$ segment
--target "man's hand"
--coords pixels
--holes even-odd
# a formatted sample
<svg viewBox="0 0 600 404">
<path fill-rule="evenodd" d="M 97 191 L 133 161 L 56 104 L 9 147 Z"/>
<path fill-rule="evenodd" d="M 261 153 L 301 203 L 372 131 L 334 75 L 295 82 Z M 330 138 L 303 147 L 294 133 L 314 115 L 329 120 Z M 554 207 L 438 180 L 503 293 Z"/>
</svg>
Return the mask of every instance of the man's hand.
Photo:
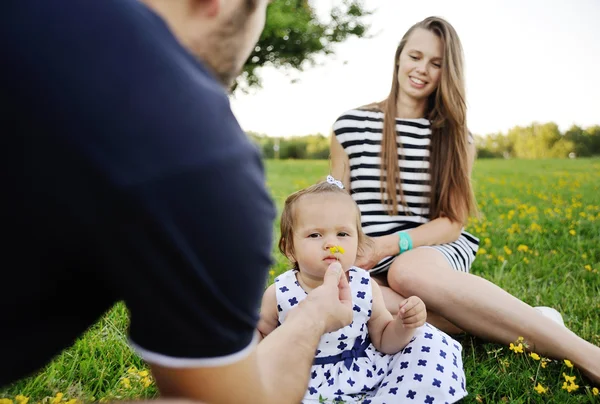
<svg viewBox="0 0 600 404">
<path fill-rule="evenodd" d="M 348 325 L 352 322 L 353 316 L 351 292 L 346 275 L 339 262 L 334 262 L 328 268 L 325 275 L 323 284 L 311 291 L 305 299 L 294 309 L 289 312 L 288 317 L 303 312 L 311 311 L 311 316 L 318 319 L 323 329 L 323 333 L 335 331 L 343 327 Z"/>
<path fill-rule="evenodd" d="M 425 324 L 427 316 L 426 307 L 423 301 L 418 296 L 411 296 L 400 303 L 397 318 L 399 322 L 401 322 L 404 328 L 417 328 Z"/>
</svg>

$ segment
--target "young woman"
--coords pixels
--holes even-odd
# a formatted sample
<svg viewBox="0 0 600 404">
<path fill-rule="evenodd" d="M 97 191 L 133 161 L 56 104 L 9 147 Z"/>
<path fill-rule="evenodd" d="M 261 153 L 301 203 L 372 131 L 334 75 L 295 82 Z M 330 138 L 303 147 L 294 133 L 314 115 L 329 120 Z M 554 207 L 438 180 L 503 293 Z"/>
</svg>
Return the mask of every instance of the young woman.
<svg viewBox="0 0 600 404">
<path fill-rule="evenodd" d="M 475 157 L 475 146 L 467 128 L 462 46 L 454 28 L 442 18 L 430 17 L 416 24 L 407 31 L 396 50 L 392 87 L 387 99 L 346 112 L 335 121 L 331 143 L 331 174 L 342 181 L 360 207 L 364 232 L 373 239 L 371 244 L 357 260 L 356 266 L 370 270 L 381 284 L 387 307 L 391 312 L 405 296 L 418 295 L 427 305 L 429 322 L 450 333 L 464 330 L 480 337 L 508 344 L 523 335 L 533 351 L 557 358 L 568 358 L 574 362 L 596 382 L 600 382 L 600 349 L 565 328 L 559 313 L 549 308 L 533 308 L 482 278 L 468 273 L 478 247 L 478 240 L 463 229 L 469 215 L 476 211 L 470 179 L 471 170 Z"/>
</svg>

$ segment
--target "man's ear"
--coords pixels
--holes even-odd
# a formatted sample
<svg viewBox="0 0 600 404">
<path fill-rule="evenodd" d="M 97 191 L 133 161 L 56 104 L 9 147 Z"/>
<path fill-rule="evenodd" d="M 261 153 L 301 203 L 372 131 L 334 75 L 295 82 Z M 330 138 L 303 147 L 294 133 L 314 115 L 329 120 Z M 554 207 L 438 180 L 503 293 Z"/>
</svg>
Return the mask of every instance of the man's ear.
<svg viewBox="0 0 600 404">
<path fill-rule="evenodd" d="M 209 18 L 214 17 L 218 15 L 221 9 L 223 0 L 191 0 L 193 4 L 193 8 L 194 14 L 200 14 L 204 16 Z"/>
</svg>

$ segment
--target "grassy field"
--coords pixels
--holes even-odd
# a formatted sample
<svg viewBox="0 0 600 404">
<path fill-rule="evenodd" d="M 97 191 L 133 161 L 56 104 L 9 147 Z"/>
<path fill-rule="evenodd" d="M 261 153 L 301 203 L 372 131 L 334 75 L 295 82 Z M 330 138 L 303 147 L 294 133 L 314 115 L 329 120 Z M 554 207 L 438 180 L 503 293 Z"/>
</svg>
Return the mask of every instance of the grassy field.
<svg viewBox="0 0 600 404">
<path fill-rule="evenodd" d="M 488 279 L 532 305 L 554 306 L 562 313 L 569 328 L 594 344 L 600 345 L 600 159 L 589 160 L 506 161 L 502 160 L 482 160 L 477 162 L 474 171 L 475 191 L 482 214 L 480 220 L 472 220 L 467 229 L 481 239 L 481 247 L 471 272 Z M 64 402 L 148 398 L 156 396 L 158 390 L 143 364 L 126 345 L 127 311 L 119 303 L 96 325 L 70 349 L 58 357 L 40 373 L 0 391 L 0 404 L 33 402 L 58 403 Z M 563 361 L 551 361 L 516 352 L 505 346 L 486 343 L 471 337 L 460 338 L 463 344 L 469 394 L 464 403 L 587 403 L 600 402 L 600 396 L 578 372 Z M 323 178 L 328 172 L 328 163 L 324 161 L 268 161 L 266 165 L 269 187 L 279 208 L 288 194 Z M 273 248 L 276 262 L 270 272 L 270 281 L 279 273 L 287 269 L 287 263 Z M 539 384 L 548 390 L 541 394 L 533 388 Z M 575 381 L 565 383 L 565 376 L 575 376 Z M 278 237 L 278 222 L 274 230 Z"/>
</svg>

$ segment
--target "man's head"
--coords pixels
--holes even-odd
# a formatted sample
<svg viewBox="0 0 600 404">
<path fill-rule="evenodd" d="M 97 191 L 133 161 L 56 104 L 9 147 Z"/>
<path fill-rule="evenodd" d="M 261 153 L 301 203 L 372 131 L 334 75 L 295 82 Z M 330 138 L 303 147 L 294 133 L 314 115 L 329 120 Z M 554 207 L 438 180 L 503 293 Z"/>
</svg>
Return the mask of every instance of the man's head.
<svg viewBox="0 0 600 404">
<path fill-rule="evenodd" d="M 211 69 L 224 86 L 230 88 L 237 76 L 241 73 L 244 64 L 257 42 L 264 27 L 266 11 L 269 0 L 142 0 L 165 19 L 170 27 L 181 42 L 185 46 Z"/>
</svg>

